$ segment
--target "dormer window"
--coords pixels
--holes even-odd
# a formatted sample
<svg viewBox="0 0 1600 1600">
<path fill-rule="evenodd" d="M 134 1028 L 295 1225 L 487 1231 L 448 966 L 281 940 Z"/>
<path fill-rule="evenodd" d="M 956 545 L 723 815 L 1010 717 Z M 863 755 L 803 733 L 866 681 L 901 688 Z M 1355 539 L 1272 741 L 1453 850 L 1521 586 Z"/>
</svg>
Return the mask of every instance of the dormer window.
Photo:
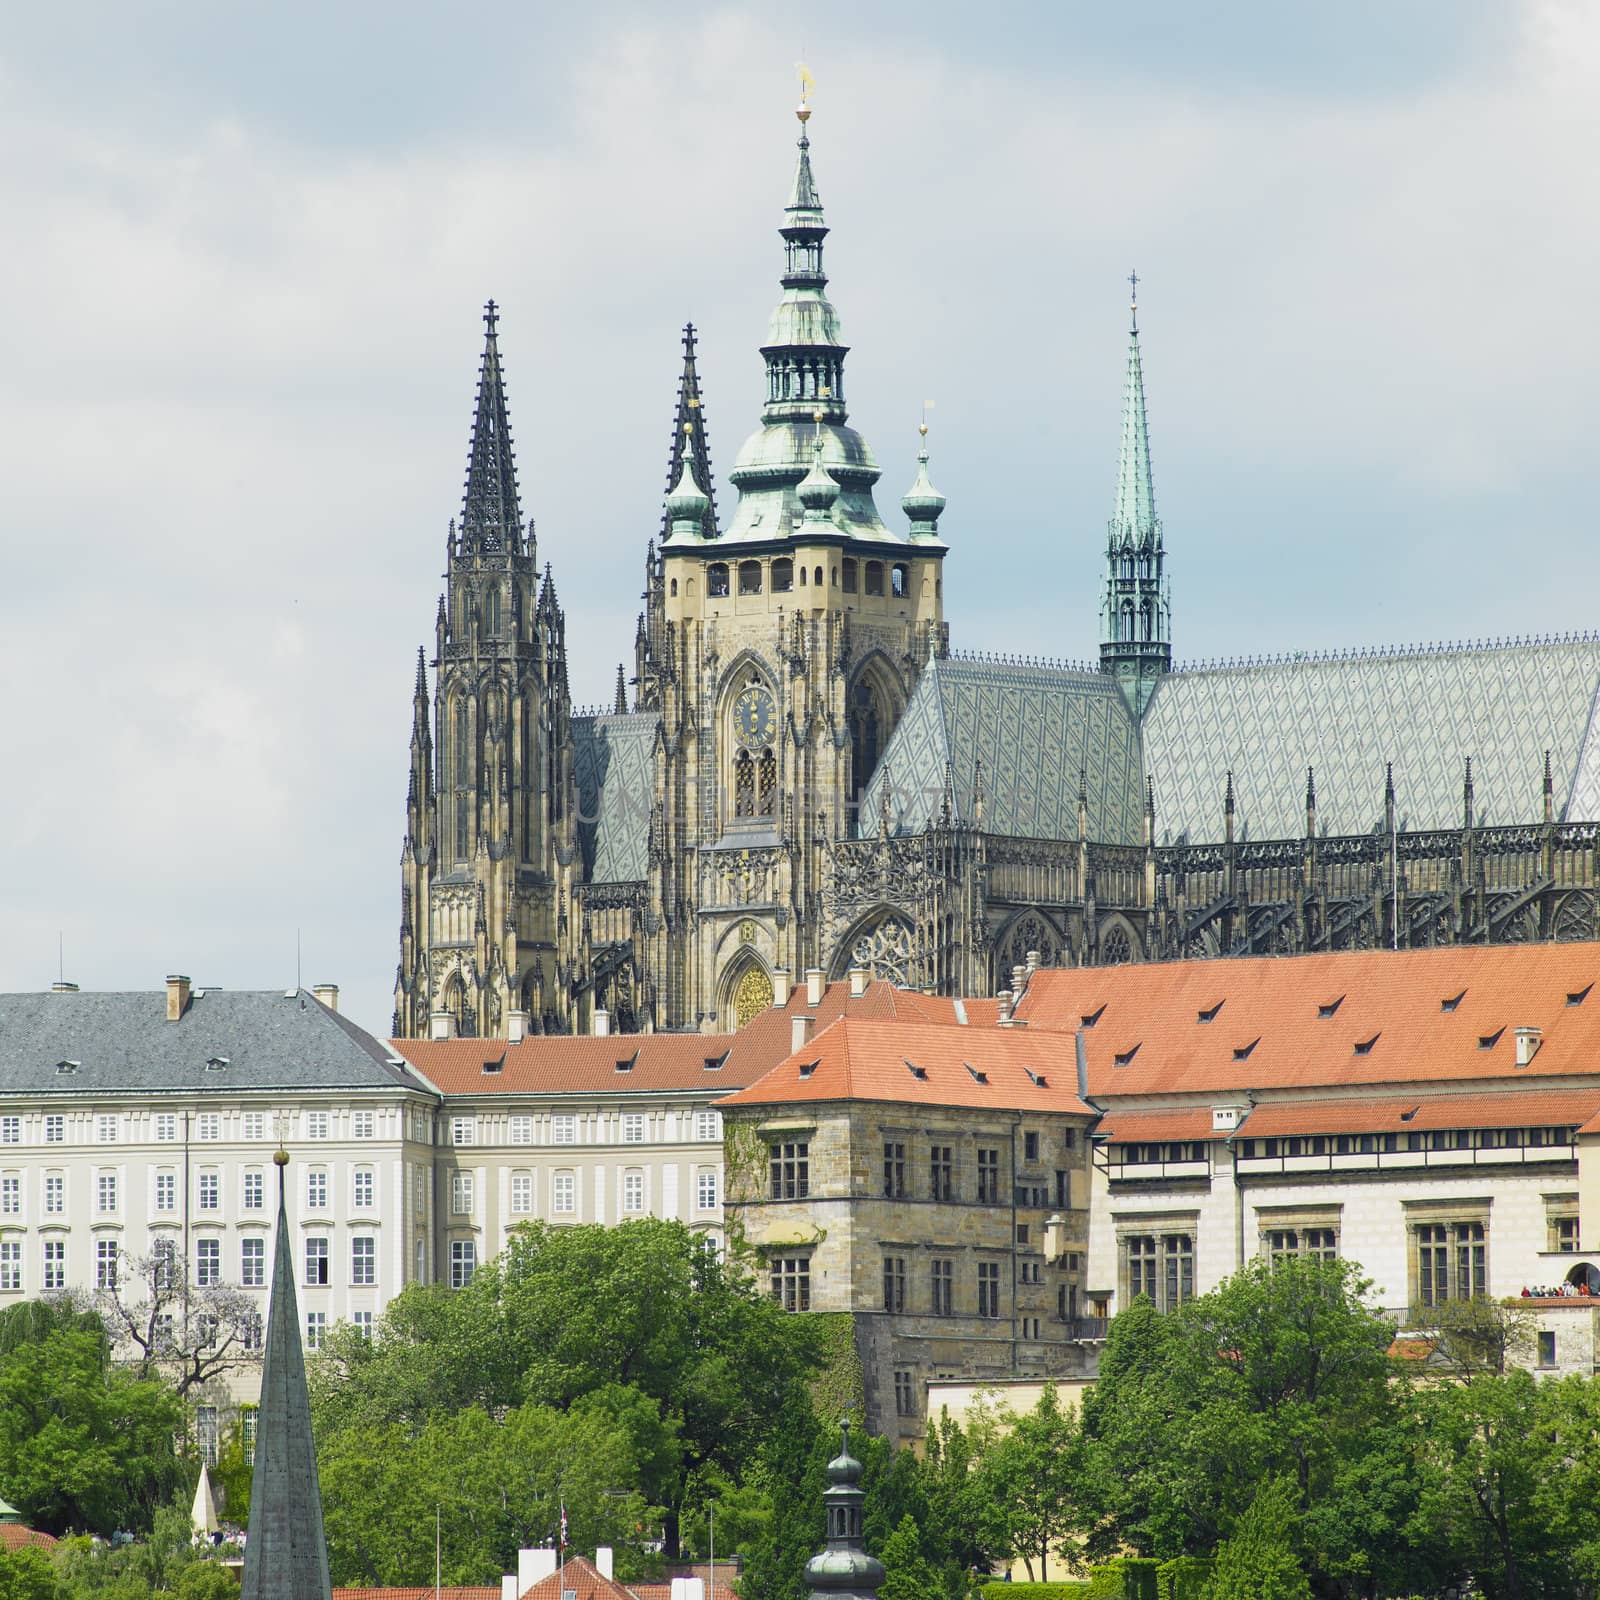
<svg viewBox="0 0 1600 1600">
<path fill-rule="evenodd" d="M 82 1063 L 76 1060 L 62 1060 L 57 1063 L 55 1071 L 59 1075 L 71 1075 L 77 1073 Z"/>
<path fill-rule="evenodd" d="M 1120 1067 L 1131 1064 L 1142 1045 L 1136 1044 L 1126 1050 L 1118 1053 L 1114 1057 L 1114 1065 Z"/>
<path fill-rule="evenodd" d="M 1455 1011 L 1467 992 L 1463 990 L 1453 997 L 1444 999 L 1441 1003 L 1441 1013 L 1451 1013 Z"/>
<path fill-rule="evenodd" d="M 1207 1024 L 1213 1021 L 1223 1008 L 1225 1001 L 1220 1000 L 1211 1007 L 1199 1010 L 1197 1014 L 1197 1022 L 1201 1024 Z"/>
<path fill-rule="evenodd" d="M 205 1072 L 220 1072 L 226 1069 L 230 1064 L 229 1057 L 210 1057 L 205 1064 Z"/>
<path fill-rule="evenodd" d="M 1333 1017 L 1337 1012 L 1342 1003 L 1344 996 L 1342 995 L 1331 1002 L 1320 1005 L 1318 1009 L 1318 1019 L 1326 1019 Z"/>
</svg>

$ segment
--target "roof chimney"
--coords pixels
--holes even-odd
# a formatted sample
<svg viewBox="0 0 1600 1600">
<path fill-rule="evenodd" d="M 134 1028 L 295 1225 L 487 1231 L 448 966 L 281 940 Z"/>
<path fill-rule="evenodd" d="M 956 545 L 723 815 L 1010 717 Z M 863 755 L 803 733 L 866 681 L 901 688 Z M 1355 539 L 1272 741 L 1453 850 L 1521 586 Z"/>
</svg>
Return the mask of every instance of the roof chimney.
<svg viewBox="0 0 1600 1600">
<path fill-rule="evenodd" d="M 1026 952 L 1026 967 L 1029 977 L 1040 967 L 1041 957 L 1041 952 L 1036 949 L 1031 949 Z"/>
<path fill-rule="evenodd" d="M 613 1580 L 613 1548 L 601 1546 L 596 1549 L 594 1563 L 597 1570 L 607 1580 Z"/>
<path fill-rule="evenodd" d="M 1005 1025 L 1010 1023 L 1014 995 L 1012 990 L 1000 990 L 997 996 L 999 1003 L 999 1023 Z"/>
<path fill-rule="evenodd" d="M 534 1585 L 553 1575 L 557 1571 L 558 1553 L 553 1547 L 521 1548 L 518 1553 L 518 1593 L 524 1593 Z"/>
<path fill-rule="evenodd" d="M 1542 1039 L 1542 1031 L 1539 1027 L 1525 1026 L 1515 1028 L 1515 1065 L 1520 1068 L 1528 1066 L 1541 1047 Z"/>
<path fill-rule="evenodd" d="M 795 1053 L 805 1048 L 811 1040 L 814 1020 L 810 1014 L 793 1014 L 791 1021 L 790 1053 Z"/>
<path fill-rule="evenodd" d="M 457 1020 L 455 1014 L 447 1010 L 434 1010 L 430 1016 L 430 1038 L 434 1040 L 446 1040 L 455 1038 L 457 1031 Z"/>
<path fill-rule="evenodd" d="M 190 1004 L 191 982 L 189 976 L 169 974 L 166 979 L 167 1001 L 167 1022 L 175 1022 L 179 1021 Z"/>
<path fill-rule="evenodd" d="M 59 981 L 51 985 L 51 993 L 76 993 L 80 991 L 77 983 L 66 981 Z"/>
<path fill-rule="evenodd" d="M 339 985 L 331 983 L 321 983 L 313 986 L 312 992 L 315 998 L 329 1010 L 336 1013 L 338 1011 Z"/>
<path fill-rule="evenodd" d="M 1026 991 L 1029 972 L 1029 967 L 1018 963 L 1011 968 L 1012 990 L 1014 994 L 1020 995 Z"/>
<path fill-rule="evenodd" d="M 529 1018 L 529 1013 L 521 1010 L 513 1010 L 508 1013 L 508 1042 L 513 1044 L 522 1042 L 527 1037 Z"/>
<path fill-rule="evenodd" d="M 610 1033 L 610 1015 L 608 1010 L 596 1007 L 593 1012 L 592 1031 L 594 1037 L 607 1037 Z"/>
<path fill-rule="evenodd" d="M 1087 1101 L 1088 1091 L 1088 1074 L 1086 1045 L 1084 1031 L 1081 1027 L 1075 1031 L 1075 1059 L 1078 1097 Z"/>
<path fill-rule="evenodd" d="M 860 998 L 866 993 L 870 980 L 871 974 L 870 969 L 861 967 L 852 967 L 849 971 L 850 994 L 852 998 Z"/>
<path fill-rule="evenodd" d="M 813 1007 L 820 1005 L 822 1000 L 825 986 L 824 980 L 825 976 L 822 969 L 811 968 L 806 971 L 807 1004 Z"/>
<path fill-rule="evenodd" d="M 774 999 L 773 1004 L 777 1007 L 786 1007 L 789 1001 L 791 992 L 791 977 L 788 969 L 782 968 L 773 971 L 772 978 Z"/>
</svg>

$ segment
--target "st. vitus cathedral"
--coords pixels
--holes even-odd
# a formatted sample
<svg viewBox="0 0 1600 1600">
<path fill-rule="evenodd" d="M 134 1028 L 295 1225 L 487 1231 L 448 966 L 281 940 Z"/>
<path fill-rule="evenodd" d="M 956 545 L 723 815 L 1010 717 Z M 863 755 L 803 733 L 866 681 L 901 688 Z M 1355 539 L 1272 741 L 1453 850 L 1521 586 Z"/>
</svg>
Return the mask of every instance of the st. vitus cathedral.
<svg viewBox="0 0 1600 1600">
<path fill-rule="evenodd" d="M 824 224 L 802 104 L 798 161 L 783 221 L 782 294 L 763 345 L 767 400 L 729 475 L 738 499 L 719 516 L 692 327 L 686 331 L 662 525 L 646 556 L 646 608 L 635 635 L 632 709 L 620 667 L 613 714 L 573 714 L 562 612 L 519 503 L 494 303 L 490 302 L 462 519 L 450 527 L 429 694 L 425 655 L 416 664 L 395 1034 L 586 1031 L 601 1008 L 618 1028 L 730 1030 L 808 970 L 865 967 L 900 984 L 958 996 L 1006 988 L 1014 966 L 1599 936 L 1600 636 L 1546 637 L 1172 666 L 1171 601 L 1151 470 L 1137 310 L 1130 332 L 1115 499 L 1107 536 L 1099 663 L 1091 667 L 952 653 L 943 610 L 944 500 L 928 478 L 926 439 L 898 528 L 885 521 L 873 497 L 880 469 L 846 414 L 845 347 L 823 268 Z"/>
</svg>

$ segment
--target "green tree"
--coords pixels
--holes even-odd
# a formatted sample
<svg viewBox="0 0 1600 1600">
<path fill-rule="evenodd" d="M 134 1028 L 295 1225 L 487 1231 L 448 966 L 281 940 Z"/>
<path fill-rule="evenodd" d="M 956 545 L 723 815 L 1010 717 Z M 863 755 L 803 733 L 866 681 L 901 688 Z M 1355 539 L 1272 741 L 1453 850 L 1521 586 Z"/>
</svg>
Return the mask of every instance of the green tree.
<svg viewBox="0 0 1600 1600">
<path fill-rule="evenodd" d="M 1076 1409 L 1061 1410 L 1054 1384 L 1046 1384 L 1036 1407 L 1012 1421 L 985 1456 L 978 1473 L 984 1497 L 999 1510 L 1011 1554 L 1022 1560 L 1030 1580 L 1048 1582 L 1051 1554 L 1057 1554 L 1070 1569 L 1080 1564 L 1081 1544 L 1076 1535 L 1088 1519 L 1078 1490 L 1083 1480 L 1084 1442 Z"/>
<path fill-rule="evenodd" d="M 54 1566 L 44 1551 L 36 1547 L 24 1547 L 11 1552 L 0 1547 L 0 1600 L 59 1600 L 61 1590 Z"/>
<path fill-rule="evenodd" d="M 1427 1319 L 1438 1340 L 1441 1353 L 1459 1373 L 1469 1376 L 1484 1372 L 1502 1375 L 1511 1367 L 1526 1363 L 1534 1351 L 1537 1318 L 1515 1300 L 1497 1301 L 1480 1297 L 1463 1301 L 1444 1301 L 1427 1312 Z"/>
<path fill-rule="evenodd" d="M 885 1577 L 878 1589 L 879 1600 L 927 1600 L 946 1591 L 940 1577 L 923 1553 L 921 1532 L 910 1513 L 904 1515 L 894 1531 L 882 1545 L 880 1556 L 885 1568 Z"/>
<path fill-rule="evenodd" d="M 1214 1574 L 1207 1594 L 1208 1600 L 1311 1600 L 1311 1586 L 1294 1549 L 1295 1504 L 1299 1493 L 1291 1480 L 1273 1477 L 1263 1483 L 1232 1535 L 1218 1546 Z"/>
<path fill-rule="evenodd" d="M 177 1600 L 238 1600 L 239 1581 L 225 1568 L 213 1561 L 197 1561 L 184 1569 L 172 1591 Z"/>
<path fill-rule="evenodd" d="M 105 1338 L 92 1330 L 57 1328 L 41 1341 L 17 1345 L 0 1360 L 0 1479 L 13 1502 L 33 1524 L 55 1534 L 76 1528 L 108 1534 L 120 1528 L 148 1528 L 156 1508 L 168 1500 L 182 1473 L 172 1442 L 183 1426 L 183 1409 L 175 1394 L 160 1379 L 140 1380 L 110 1366 Z"/>
<path fill-rule="evenodd" d="M 989 1492 L 978 1464 L 999 1437 L 999 1427 L 992 1413 L 980 1402 L 963 1426 L 944 1411 L 929 1423 L 923 1458 L 923 1471 L 931 1526 L 938 1531 L 950 1565 L 959 1573 L 989 1573 L 1005 1558 L 1009 1545 L 1004 1513 Z"/>
</svg>

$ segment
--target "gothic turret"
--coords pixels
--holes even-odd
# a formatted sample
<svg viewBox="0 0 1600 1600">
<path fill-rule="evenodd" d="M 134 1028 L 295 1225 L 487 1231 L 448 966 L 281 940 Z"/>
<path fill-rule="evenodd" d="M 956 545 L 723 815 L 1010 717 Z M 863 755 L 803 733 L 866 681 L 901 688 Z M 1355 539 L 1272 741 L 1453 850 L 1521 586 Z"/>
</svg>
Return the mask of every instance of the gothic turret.
<svg viewBox="0 0 1600 1600">
<path fill-rule="evenodd" d="M 780 233 L 785 242 L 784 294 L 772 316 L 763 354 L 767 381 L 761 428 L 744 443 L 730 476 L 741 497 L 725 536 L 731 540 L 773 540 L 788 537 L 803 513 L 794 491 L 810 467 L 814 417 L 820 412 L 824 463 L 840 487 L 837 515 L 841 532 L 853 538 L 900 542 L 881 520 L 871 492 L 881 472 L 865 442 L 847 423 L 844 389 L 845 347 L 837 314 L 826 294 L 827 277 L 823 267 L 823 243 L 828 232 L 810 161 L 809 106 L 803 102 L 796 113 L 801 125 L 797 165 Z"/>
<path fill-rule="evenodd" d="M 691 462 L 693 482 L 704 495 L 706 502 L 701 519 L 700 535 L 709 540 L 717 536 L 714 481 L 709 452 L 707 423 L 696 363 L 696 331 L 693 323 L 685 325 L 682 338 L 683 357 L 667 476 L 667 488 L 669 497 L 681 481 L 685 460 Z M 671 517 L 668 511 L 663 518 L 661 537 L 664 543 L 671 531 Z"/>
<path fill-rule="evenodd" d="M 485 307 L 486 338 L 473 429 L 460 536 L 462 550 L 519 553 L 521 536 L 516 479 L 504 381 L 497 344 L 498 309 L 492 298 Z"/>
<path fill-rule="evenodd" d="M 1170 594 L 1165 581 L 1162 530 L 1155 508 L 1135 295 L 1132 310 L 1116 502 L 1108 530 L 1106 591 L 1102 609 L 1101 671 L 1115 676 L 1135 716 L 1142 715 L 1160 679 L 1171 667 Z"/>
<path fill-rule="evenodd" d="M 917 477 L 900 504 L 910 523 L 910 533 L 913 540 L 922 543 L 938 540 L 938 522 L 946 506 L 946 497 L 937 491 L 928 476 L 927 424 L 925 420 L 919 427 L 920 440 Z"/>
</svg>

